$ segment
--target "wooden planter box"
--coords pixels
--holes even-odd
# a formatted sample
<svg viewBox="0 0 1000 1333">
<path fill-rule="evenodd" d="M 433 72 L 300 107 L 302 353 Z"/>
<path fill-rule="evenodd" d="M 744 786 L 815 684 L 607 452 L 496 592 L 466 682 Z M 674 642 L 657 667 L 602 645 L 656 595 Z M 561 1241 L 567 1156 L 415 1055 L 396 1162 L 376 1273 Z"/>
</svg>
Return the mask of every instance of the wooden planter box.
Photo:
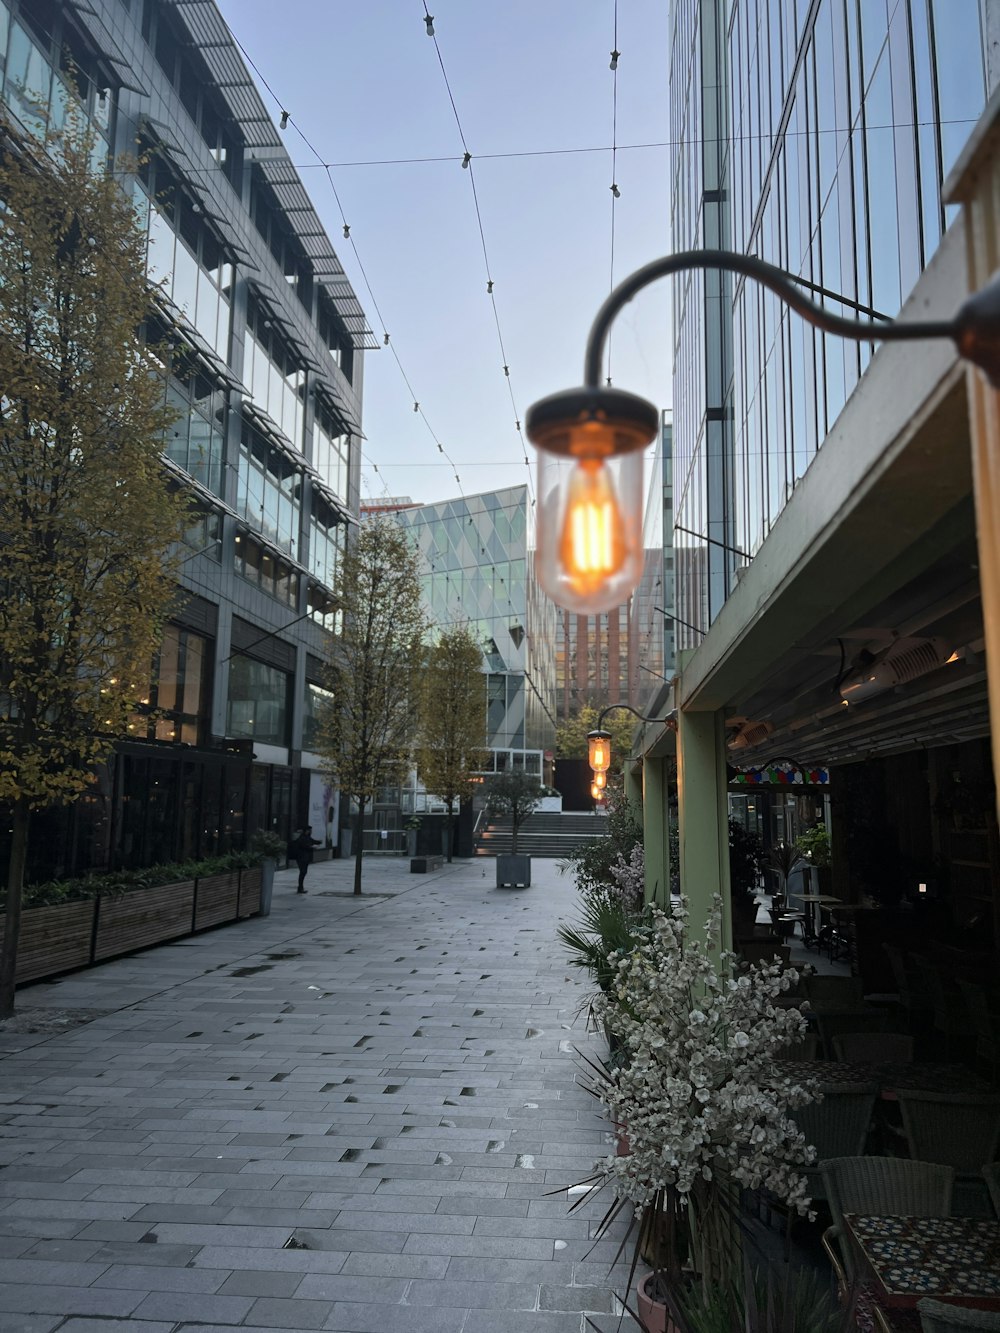
<svg viewBox="0 0 1000 1333">
<path fill-rule="evenodd" d="M 97 933 L 93 955 L 90 961 L 99 961 L 191 933 L 194 886 L 192 880 L 128 893 L 119 898 L 99 897 Z"/>
<path fill-rule="evenodd" d="M 22 914 L 16 980 L 18 984 L 52 976 L 120 956 L 213 926 L 245 919 L 260 912 L 262 870 L 259 865 L 243 870 L 129 892 L 119 897 L 106 896 L 54 906 L 25 909 Z M 3 938 L 3 914 L 0 910 L 0 943 Z"/>
<path fill-rule="evenodd" d="M 92 930 L 95 913 L 95 900 L 86 900 L 61 905 L 35 908 L 23 912 L 19 940 L 16 981 L 23 982 L 85 966 L 91 961 Z M 0 942 L 4 934 L 3 917 L 0 913 Z"/>
<path fill-rule="evenodd" d="M 239 871 L 232 871 L 227 873 L 196 880 L 196 898 L 193 925 L 193 930 L 200 930 L 206 927 L 237 919 L 237 905 L 239 890 Z"/>
<path fill-rule="evenodd" d="M 262 867 L 259 865 L 254 867 L 240 871 L 239 904 L 238 914 L 240 919 L 259 913 L 261 906 Z"/>
</svg>

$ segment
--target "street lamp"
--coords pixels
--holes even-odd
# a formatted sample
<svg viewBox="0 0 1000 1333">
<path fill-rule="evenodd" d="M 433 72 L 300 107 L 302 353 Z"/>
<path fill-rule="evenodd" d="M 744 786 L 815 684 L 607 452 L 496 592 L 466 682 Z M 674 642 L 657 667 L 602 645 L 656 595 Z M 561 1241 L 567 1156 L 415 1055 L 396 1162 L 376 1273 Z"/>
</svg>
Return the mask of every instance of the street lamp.
<svg viewBox="0 0 1000 1333">
<path fill-rule="evenodd" d="M 628 703 L 614 703 L 604 708 L 599 715 L 596 729 L 588 733 L 589 762 L 593 771 L 594 781 L 592 785 L 602 789 L 606 786 L 606 776 L 611 760 L 611 734 L 603 729 L 603 722 L 609 712 L 618 709 L 625 709 L 644 722 L 664 720 L 666 726 L 674 730 L 678 727 L 673 712 L 665 719 L 644 716 Z"/>
<path fill-rule="evenodd" d="M 536 575 L 542 588 L 555 603 L 579 614 L 594 614 L 624 603 L 642 575 L 642 451 L 660 430 L 660 412 L 652 403 L 634 394 L 600 384 L 608 330 L 621 308 L 646 286 L 663 277 L 692 268 L 727 270 L 755 279 L 776 293 L 787 305 L 820 330 L 860 342 L 952 338 L 961 357 L 982 369 L 993 388 L 1000 388 L 1000 274 L 964 302 L 951 320 L 864 322 L 833 314 L 807 298 L 791 274 L 754 256 L 709 249 L 666 255 L 635 271 L 610 292 L 594 319 L 586 346 L 584 385 L 540 399 L 527 410 L 525 433 L 538 450 Z"/>
</svg>

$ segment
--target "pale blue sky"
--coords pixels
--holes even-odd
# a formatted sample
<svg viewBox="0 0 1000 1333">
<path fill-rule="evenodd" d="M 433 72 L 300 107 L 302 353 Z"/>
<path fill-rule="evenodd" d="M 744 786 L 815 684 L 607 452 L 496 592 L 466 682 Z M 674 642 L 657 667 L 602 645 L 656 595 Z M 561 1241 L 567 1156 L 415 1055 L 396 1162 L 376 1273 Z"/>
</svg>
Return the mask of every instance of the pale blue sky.
<svg viewBox="0 0 1000 1333">
<path fill-rule="evenodd" d="M 382 332 L 325 173 L 297 133 L 296 124 L 327 162 L 448 157 L 451 161 L 375 166 L 333 166 L 332 175 L 361 263 L 414 393 L 412 397 L 388 348 L 367 355 L 365 375 L 363 495 L 407 494 L 424 503 L 458 494 L 454 474 L 413 405 L 414 396 L 457 468 L 464 494 L 522 483 L 527 476 L 498 340 L 469 175 L 460 165 L 463 149 L 433 42 L 426 33 L 421 0 L 217 0 L 235 35 L 292 117 L 285 142 L 377 334 Z M 435 31 L 473 165 L 496 303 L 518 415 L 538 397 L 581 382 L 585 333 L 611 282 L 611 151 L 488 159 L 486 155 L 583 148 L 609 149 L 612 142 L 614 0 L 429 0 Z M 666 0 L 618 0 L 617 144 L 660 144 L 668 139 Z M 615 280 L 669 249 L 668 148 L 619 148 L 616 167 Z M 617 320 L 612 348 L 613 382 L 670 406 L 670 297 L 666 282 L 641 295 Z"/>
</svg>

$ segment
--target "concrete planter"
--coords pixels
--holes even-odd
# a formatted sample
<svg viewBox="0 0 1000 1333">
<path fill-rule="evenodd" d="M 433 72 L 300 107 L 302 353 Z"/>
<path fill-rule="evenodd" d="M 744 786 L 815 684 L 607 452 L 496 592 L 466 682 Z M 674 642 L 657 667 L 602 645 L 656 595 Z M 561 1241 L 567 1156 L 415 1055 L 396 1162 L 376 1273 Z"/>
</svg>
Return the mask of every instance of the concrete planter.
<svg viewBox="0 0 1000 1333">
<path fill-rule="evenodd" d="M 497 875 L 497 887 L 529 887 L 531 883 L 531 857 L 526 854 L 503 853 L 498 855 L 496 859 Z"/>
<path fill-rule="evenodd" d="M 276 860 L 269 858 L 264 858 L 261 863 L 260 909 L 258 913 L 262 916 L 269 916 L 271 909 L 274 876 L 276 868 Z"/>
</svg>

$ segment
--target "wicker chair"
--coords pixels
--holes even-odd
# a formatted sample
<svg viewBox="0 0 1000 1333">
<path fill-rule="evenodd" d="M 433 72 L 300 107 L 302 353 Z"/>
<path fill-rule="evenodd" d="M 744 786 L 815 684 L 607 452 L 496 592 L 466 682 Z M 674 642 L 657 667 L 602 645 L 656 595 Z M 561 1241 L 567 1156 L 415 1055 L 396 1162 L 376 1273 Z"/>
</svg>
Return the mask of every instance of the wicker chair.
<svg viewBox="0 0 1000 1333">
<path fill-rule="evenodd" d="M 834 1224 L 823 1233 L 823 1246 L 832 1261 L 842 1299 L 856 1276 L 850 1247 L 839 1244 L 843 1233 L 843 1214 L 929 1216 L 946 1217 L 950 1215 L 954 1175 L 953 1168 L 932 1163 L 899 1158 L 863 1156 L 824 1159 L 819 1165 Z"/>
<path fill-rule="evenodd" d="M 832 1042 L 835 1058 L 840 1061 L 897 1064 L 907 1064 L 913 1061 L 914 1040 L 911 1036 L 890 1032 L 851 1032 L 832 1036 Z"/>
<path fill-rule="evenodd" d="M 800 1041 L 782 1047 L 779 1053 L 779 1058 L 784 1061 L 813 1061 L 817 1059 L 818 1055 L 819 1037 L 815 1034 L 811 1033 L 802 1037 Z"/>
<path fill-rule="evenodd" d="M 814 1199 L 827 1197 L 819 1166 L 828 1159 L 859 1156 L 863 1154 L 879 1089 L 877 1084 L 820 1083 L 821 1100 L 788 1112 L 810 1144 L 816 1148 L 817 1165 L 799 1168 L 809 1182 L 811 1195 Z"/>
<path fill-rule="evenodd" d="M 967 1333 L 972 1330 L 990 1331 L 1000 1333 L 1000 1313 L 947 1304 L 925 1297 L 916 1303 L 923 1333 Z"/>
<path fill-rule="evenodd" d="M 1000 1140 L 1000 1093 L 947 1093 L 898 1089 L 898 1096 L 904 1132 L 909 1142 L 912 1158 L 949 1165 L 956 1170 L 956 1184 L 964 1204 L 955 1211 L 974 1215 L 988 1215 L 989 1207 L 984 1196 L 982 1163 L 993 1163 Z"/>
<path fill-rule="evenodd" d="M 839 1010 L 826 1010 L 822 1008 L 815 1010 L 815 1022 L 827 1059 L 837 1059 L 833 1042 L 837 1037 L 856 1033 L 865 1034 L 880 1034 L 885 1031 L 890 1015 L 888 1010 L 869 1006 Z"/>
</svg>

